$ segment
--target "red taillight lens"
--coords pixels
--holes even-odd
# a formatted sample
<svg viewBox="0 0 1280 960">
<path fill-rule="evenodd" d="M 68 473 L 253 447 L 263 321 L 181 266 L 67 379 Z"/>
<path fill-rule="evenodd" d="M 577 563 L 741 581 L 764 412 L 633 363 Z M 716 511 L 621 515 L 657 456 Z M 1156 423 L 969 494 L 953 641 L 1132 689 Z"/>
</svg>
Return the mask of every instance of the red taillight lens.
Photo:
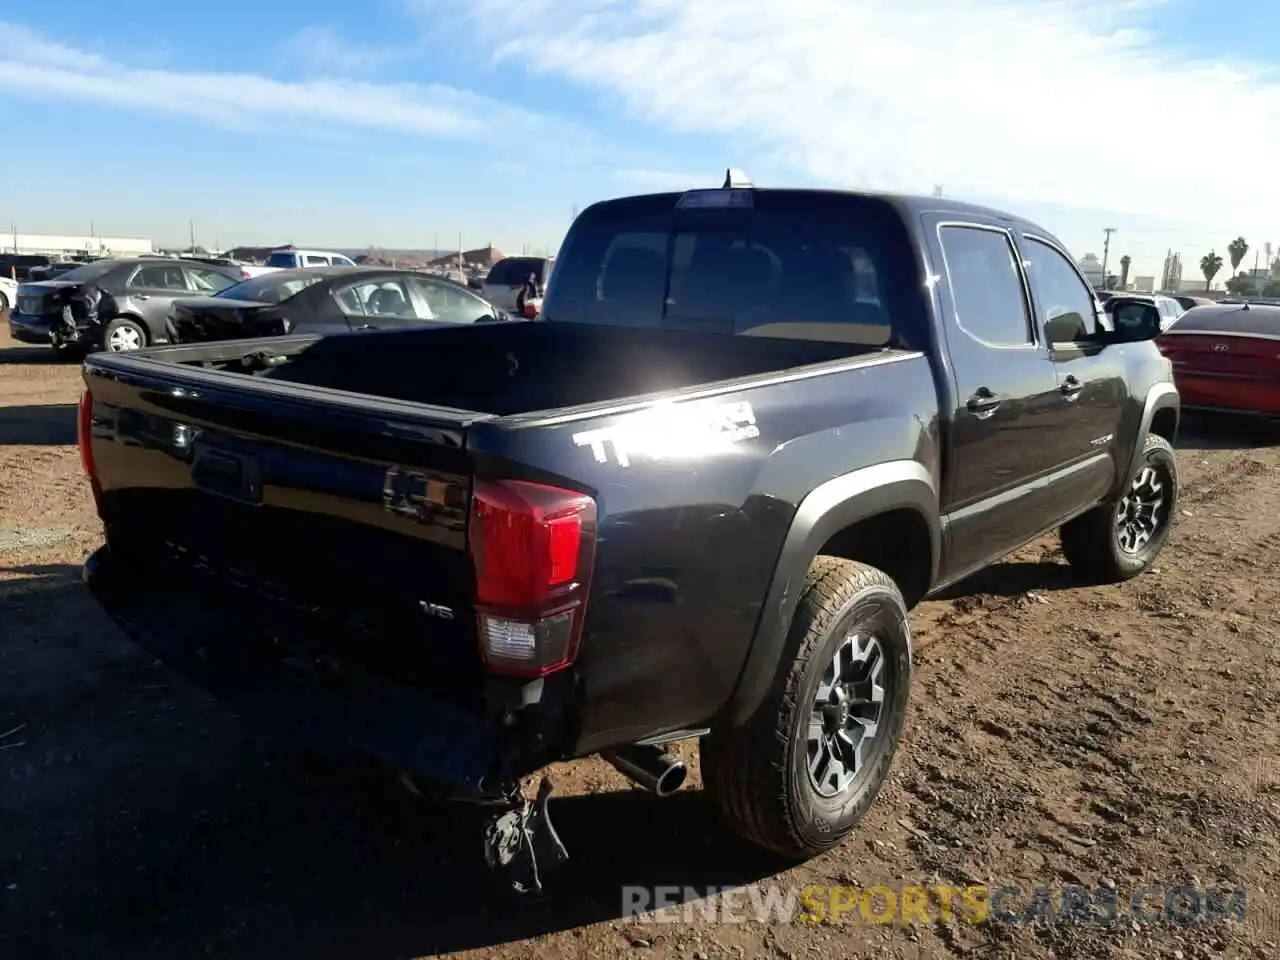
<svg viewBox="0 0 1280 960">
<path fill-rule="evenodd" d="M 595 557 L 597 507 L 593 498 L 574 491 L 523 481 L 477 481 L 473 491 L 469 543 L 475 577 L 477 624 L 481 654 L 489 670 L 499 673 L 537 678 L 564 668 L 575 660 L 580 642 Z"/>
<path fill-rule="evenodd" d="M 251 275 L 249 271 L 242 269 L 241 272 L 241 276 L 242 280 L 246 280 L 251 279 Z"/>
<path fill-rule="evenodd" d="M 93 400 L 90 392 L 87 388 L 82 394 L 79 404 L 77 422 L 77 440 L 82 466 L 90 483 L 94 498 L 100 513 L 101 501 L 101 489 L 97 478 L 92 448 L 92 430 Z"/>
</svg>

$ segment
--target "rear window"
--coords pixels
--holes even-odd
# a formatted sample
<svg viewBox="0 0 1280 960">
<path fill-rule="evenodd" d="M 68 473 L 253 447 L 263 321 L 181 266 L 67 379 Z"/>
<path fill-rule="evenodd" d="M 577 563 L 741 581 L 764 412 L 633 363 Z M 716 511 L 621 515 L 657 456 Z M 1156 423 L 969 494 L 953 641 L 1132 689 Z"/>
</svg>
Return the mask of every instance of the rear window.
<svg viewBox="0 0 1280 960">
<path fill-rule="evenodd" d="M 57 279 L 61 281 L 76 282 L 90 282 L 99 280 L 116 267 L 118 264 L 108 261 L 99 261 L 78 266 L 64 273 L 60 273 Z"/>
<path fill-rule="evenodd" d="M 537 284 L 543 284 L 545 280 L 544 274 L 546 263 L 545 258 L 519 257 L 504 258 L 492 267 L 486 281 L 488 284 L 517 286 L 525 282 L 531 273 L 535 275 Z"/>
<path fill-rule="evenodd" d="M 296 255 L 291 251 L 283 251 L 270 253 L 265 262 L 265 266 L 272 267 L 291 267 L 295 265 L 296 261 Z"/>
<path fill-rule="evenodd" d="M 921 346 L 925 321 L 914 248 L 898 214 L 884 201 L 852 195 L 796 191 L 755 192 L 752 209 L 677 211 L 675 194 L 606 202 L 583 213 L 565 240 L 543 309 L 545 320 L 653 327 L 851 343 L 868 346 Z"/>
</svg>

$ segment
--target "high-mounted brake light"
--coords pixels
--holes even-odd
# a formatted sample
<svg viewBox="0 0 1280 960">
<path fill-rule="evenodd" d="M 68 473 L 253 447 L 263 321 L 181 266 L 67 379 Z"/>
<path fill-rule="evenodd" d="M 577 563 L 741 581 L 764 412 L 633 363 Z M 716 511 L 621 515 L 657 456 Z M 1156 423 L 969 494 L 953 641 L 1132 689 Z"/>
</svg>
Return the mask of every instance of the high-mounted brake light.
<svg viewBox="0 0 1280 960">
<path fill-rule="evenodd" d="M 494 673 L 536 678 L 561 670 L 574 662 L 580 644 L 595 559 L 597 509 L 594 499 L 578 492 L 530 482 L 509 480 L 478 481 L 473 490 L 469 543 L 475 575 L 476 616 L 481 655 L 487 668 Z"/>
<path fill-rule="evenodd" d="M 79 403 L 77 421 L 77 440 L 82 466 L 89 481 L 97 509 L 101 516 L 101 487 L 97 477 L 92 448 L 92 433 L 93 399 L 89 390 L 85 388 Z"/>
<path fill-rule="evenodd" d="M 684 210 L 742 208 L 750 208 L 754 207 L 753 184 L 740 169 L 730 168 L 726 170 L 724 182 L 720 188 L 707 188 L 687 190 L 681 195 L 676 204 L 676 208 Z"/>
<path fill-rule="evenodd" d="M 754 199 L 751 189 L 713 189 L 696 189 L 685 191 L 676 203 L 676 208 L 681 210 L 747 208 L 754 207 Z"/>
</svg>

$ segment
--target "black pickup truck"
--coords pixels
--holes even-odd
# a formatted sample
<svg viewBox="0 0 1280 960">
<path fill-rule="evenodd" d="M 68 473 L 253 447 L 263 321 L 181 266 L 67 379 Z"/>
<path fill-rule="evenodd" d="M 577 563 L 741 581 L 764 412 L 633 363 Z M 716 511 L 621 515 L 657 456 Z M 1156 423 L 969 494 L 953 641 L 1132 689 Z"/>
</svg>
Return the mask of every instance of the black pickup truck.
<svg viewBox="0 0 1280 960">
<path fill-rule="evenodd" d="M 583 211 L 565 239 L 539 322 L 220 342 L 87 358 L 80 444 L 107 541 L 85 564 L 85 580 L 109 615 L 135 640 L 252 719 L 381 759 L 419 791 L 495 805 L 485 850 L 526 889 L 565 852 L 547 818 L 545 778 L 535 801 L 522 797 L 521 783 L 553 761 L 599 754 L 659 796 L 679 788 L 687 771 L 662 745 L 697 737 L 705 786 L 732 828 L 767 849 L 801 859 L 831 848 L 851 832 L 882 786 L 902 732 L 913 660 L 908 612 L 918 601 L 1057 527 L 1067 559 L 1092 581 L 1118 581 L 1146 570 L 1166 542 L 1176 515 L 1179 398 L 1151 331 L 1103 329 L 1089 285 L 1053 236 L 1016 216 L 945 200 L 731 186 L 611 200 Z"/>
</svg>

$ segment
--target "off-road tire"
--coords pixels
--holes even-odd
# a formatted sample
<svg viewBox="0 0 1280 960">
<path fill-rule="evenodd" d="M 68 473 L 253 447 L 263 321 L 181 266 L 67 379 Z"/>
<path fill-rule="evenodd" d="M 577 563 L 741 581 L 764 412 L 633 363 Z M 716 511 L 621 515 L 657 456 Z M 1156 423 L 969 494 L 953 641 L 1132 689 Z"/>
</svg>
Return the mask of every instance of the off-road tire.
<svg viewBox="0 0 1280 960">
<path fill-rule="evenodd" d="M 789 859 L 805 860 L 838 846 L 852 831 L 882 789 L 903 730 L 911 676 L 911 638 L 906 606 L 894 580 L 877 568 L 835 557 L 819 556 L 808 571 L 773 684 L 753 716 L 741 727 L 714 729 L 701 740 L 700 763 L 705 788 L 731 830 L 760 847 Z M 876 740 L 865 769 L 843 793 L 829 799 L 818 794 L 807 773 L 807 732 L 815 691 L 837 647 L 854 632 L 874 633 L 883 650 L 886 671 L 885 694 Z"/>
<path fill-rule="evenodd" d="M 1152 434 L 1146 439 L 1143 449 L 1120 494 L 1113 501 L 1099 506 L 1060 527 L 1059 536 L 1064 555 L 1070 564 L 1088 581 L 1095 584 L 1118 583 L 1139 575 L 1152 566 L 1171 535 L 1177 517 L 1179 482 L 1176 456 L 1172 445 L 1165 438 Z M 1120 545 L 1117 522 L 1123 496 L 1139 472 L 1151 464 L 1167 471 L 1171 493 L 1162 506 L 1163 518 L 1156 532 L 1140 551 L 1133 553 L 1125 552 Z"/>
</svg>

